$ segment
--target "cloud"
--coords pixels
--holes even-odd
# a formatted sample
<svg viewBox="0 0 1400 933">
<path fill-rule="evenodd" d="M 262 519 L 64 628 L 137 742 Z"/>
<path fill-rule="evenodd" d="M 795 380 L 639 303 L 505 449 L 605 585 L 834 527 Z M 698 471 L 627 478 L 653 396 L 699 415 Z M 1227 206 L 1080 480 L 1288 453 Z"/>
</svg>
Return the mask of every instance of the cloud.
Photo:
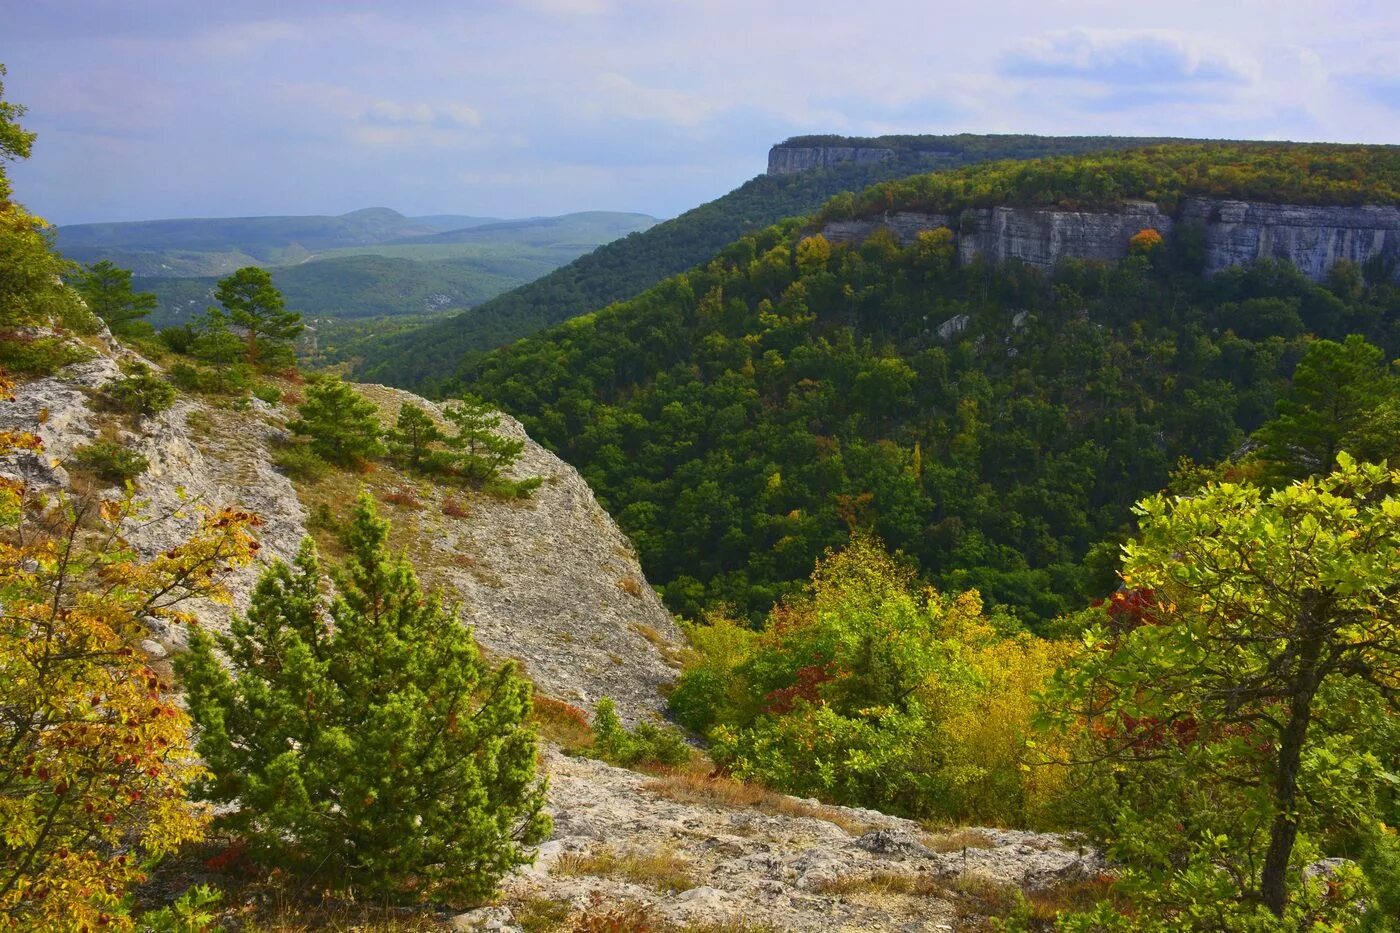
<svg viewBox="0 0 1400 933">
<path fill-rule="evenodd" d="M 1224 55 L 1204 50 L 1173 33 L 1076 29 L 1045 34 L 1022 42 L 1002 58 L 1000 72 L 1007 77 L 1037 79 L 1069 79 L 1102 83 L 1117 86 L 1153 86 L 1198 83 L 1241 85 L 1251 81 L 1246 68 Z"/>
<path fill-rule="evenodd" d="M 472 128 L 481 124 L 480 113 L 476 109 L 460 104 L 451 102 L 436 104 L 413 102 L 382 100 L 374 103 L 365 110 L 361 116 L 363 122 L 374 125 L 395 127 L 420 126 L 447 130 Z"/>
<path fill-rule="evenodd" d="M 1400 111 L 1400 73 L 1376 72 L 1363 72 L 1339 75 L 1336 80 L 1349 93 L 1356 95 L 1369 102 L 1391 110 Z"/>
<path fill-rule="evenodd" d="M 617 73 L 605 73 L 598 76 L 596 83 L 595 107 L 611 115 L 639 120 L 657 120 L 677 126 L 696 126 L 711 117 L 717 108 L 713 101 L 707 99 L 702 95 L 640 85 L 629 78 Z"/>
</svg>

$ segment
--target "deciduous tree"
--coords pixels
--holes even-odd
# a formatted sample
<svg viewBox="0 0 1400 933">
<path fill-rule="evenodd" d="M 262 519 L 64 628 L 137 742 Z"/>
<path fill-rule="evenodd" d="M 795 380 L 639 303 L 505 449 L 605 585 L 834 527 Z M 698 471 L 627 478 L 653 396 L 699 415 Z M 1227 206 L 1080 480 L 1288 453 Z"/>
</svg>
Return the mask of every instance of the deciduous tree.
<svg viewBox="0 0 1400 933">
<path fill-rule="evenodd" d="M 148 860 L 202 834 L 203 815 L 186 800 L 186 784 L 201 769 L 188 742 L 187 719 L 137 646 L 152 618 L 184 622 L 183 604 L 193 598 L 224 598 L 222 581 L 231 569 L 246 563 L 257 546 L 249 532 L 255 518 L 232 509 L 206 515 L 197 533 L 151 560 L 138 556 L 122 538 L 122 529 L 138 516 L 131 499 L 89 504 L 59 499 L 47 507 L 13 481 L 0 481 L 0 794 L 0 923 L 26 929 L 90 929 L 126 926 L 122 900 Z M 36 439 L 12 432 L 0 438 L 0 447 L 37 447 Z"/>
<path fill-rule="evenodd" d="M 1082 663 L 1066 670 L 1057 686 L 1061 721 L 1085 722 L 1095 740 L 1093 760 L 1110 764 L 1117 779 L 1105 789 L 1102 832 L 1117 855 L 1137 870 L 1165 909 L 1200 910 L 1224 924 L 1232 904 L 1247 913 L 1254 904 L 1281 918 L 1300 889 L 1300 858 L 1316 858 L 1329 834 L 1375 832 L 1400 744 L 1395 718 L 1400 701 L 1400 471 L 1359 463 L 1342 453 L 1336 471 L 1270 492 L 1248 484 L 1216 484 L 1189 498 L 1153 497 L 1140 504 L 1141 539 L 1127 546 L 1122 578 L 1134 600 L 1119 615 L 1119 629 L 1091 628 Z"/>
</svg>

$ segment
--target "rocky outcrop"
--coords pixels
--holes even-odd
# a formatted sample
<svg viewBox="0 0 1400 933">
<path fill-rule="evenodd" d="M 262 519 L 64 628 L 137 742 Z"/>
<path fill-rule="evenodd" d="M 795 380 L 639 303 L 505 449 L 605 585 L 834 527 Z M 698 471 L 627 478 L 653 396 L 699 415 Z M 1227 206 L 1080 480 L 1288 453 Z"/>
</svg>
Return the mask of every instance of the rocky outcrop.
<svg viewBox="0 0 1400 933">
<path fill-rule="evenodd" d="M 676 677 L 670 661 L 682 642 L 676 625 L 641 572 L 634 549 L 576 470 L 530 439 L 518 421 L 503 415 L 499 432 L 525 442 L 523 454 L 507 473 L 510 478 L 541 477 L 544 481 L 528 500 L 507 501 L 487 496 L 463 496 L 459 491 L 418 480 L 411 488 L 420 501 L 418 508 L 396 509 L 392 515 L 424 578 L 458 600 L 480 643 L 496 655 L 519 659 L 534 682 L 548 694 L 590 708 L 605 694 L 615 700 L 624 718 L 631 720 L 663 708 L 661 688 Z M 381 407 L 386 422 L 395 418 L 406 401 L 438 411 L 435 405 L 400 389 L 365 385 L 357 388 Z M 443 509 L 450 497 L 461 509 Z"/>
<path fill-rule="evenodd" d="M 685 779 L 657 778 L 551 752 L 545 756 L 555 835 L 540 848 L 536 864 L 507 878 L 499 907 L 458 919 L 459 929 L 520 929 L 511 917 L 540 898 L 563 903 L 575 910 L 611 911 L 626 903 L 653 925 L 740 924 L 784 930 L 954 930 L 975 926 L 958 894 L 976 882 L 1036 891 L 1099 876 L 1105 864 L 1098 853 L 1053 834 L 987 829 L 963 830 L 951 835 L 934 835 L 917 823 L 868 810 L 839 807 L 774 795 L 757 805 L 687 799 Z M 640 858 L 643 870 L 629 869 L 629 855 Z"/>
<path fill-rule="evenodd" d="M 1228 200 L 1186 199 L 1179 214 L 1179 223 L 1204 228 L 1207 273 L 1265 258 L 1287 260 L 1312 279 L 1319 280 L 1341 259 L 1363 264 L 1376 257 L 1391 265 L 1393 274 L 1400 269 L 1400 207 L 1368 206 L 1346 207 L 1299 206 Z"/>
<path fill-rule="evenodd" d="M 895 211 L 882 218 L 832 221 L 821 232 L 833 242 L 860 241 L 882 227 L 905 243 L 924 230 L 949 226 L 956 234 L 959 259 L 965 263 L 979 257 L 994 261 L 1016 260 L 1048 271 L 1064 258 L 1111 261 L 1126 257 L 1131 236 L 1148 227 L 1170 238 L 1186 227 L 1200 231 L 1207 274 L 1269 257 L 1289 262 L 1314 280 L 1321 280 L 1335 263 L 1344 259 L 1362 264 L 1376 258 L 1389 265 L 1392 276 L 1400 272 L 1400 207 L 1334 207 L 1274 204 L 1187 197 L 1173 216 L 1151 202 L 1131 201 L 1112 211 L 1076 211 L 1014 207 L 968 208 L 957 215 Z"/>
<path fill-rule="evenodd" d="M 136 421 L 94 409 L 94 391 L 122 375 L 119 359 L 135 355 L 111 344 L 91 361 L 71 366 L 55 376 L 21 383 L 12 402 L 0 402 L 0 427 L 38 433 L 46 449 L 0 460 L 0 474 L 24 479 L 38 490 L 72 489 L 74 480 L 63 465 L 75 449 L 101 437 L 115 439 L 149 459 L 149 468 L 136 482 L 145 517 L 124 530 L 130 543 L 146 555 L 158 553 L 187 537 L 199 520 L 198 507 L 242 506 L 264 519 L 259 531 L 264 559 L 291 559 L 307 532 L 310 507 L 333 499 L 341 512 L 363 484 L 382 499 L 381 511 L 393 521 L 394 545 L 407 549 L 424 582 L 442 589 L 491 656 L 518 659 L 542 692 L 590 708 L 603 694 L 612 697 L 629 722 L 658 713 L 665 704 L 659 689 L 675 677 L 672 659 L 680 647 L 680 632 L 639 569 L 634 549 L 575 470 L 529 439 L 516 421 L 504 417 L 500 430 L 525 442 L 524 452 L 512 469 L 513 477 L 539 476 L 545 481 L 529 500 L 508 501 L 398 473 L 387 465 L 362 476 L 338 473 L 323 484 L 295 484 L 274 465 L 275 443 L 286 436 L 291 409 L 251 399 L 233 406 L 228 399 L 180 398 L 170 410 Z M 233 607 L 209 603 L 192 607 L 203 625 L 222 630 L 231 612 L 245 608 L 262 567 L 254 564 L 232 578 Z M 392 417 L 405 400 L 432 408 L 431 403 L 397 390 L 362 387 Z M 186 632 L 161 628 L 153 632 L 153 654 L 181 645 Z M 118 489 L 97 489 L 98 496 L 117 496 Z M 400 504 L 408 490 L 413 506 Z"/>
<path fill-rule="evenodd" d="M 886 148 L 826 146 L 814 147 L 796 147 L 774 146 L 769 151 L 767 174 L 772 175 L 792 174 L 815 169 L 825 169 L 841 163 L 867 164 L 888 161 L 895 157 L 894 150 Z"/>
</svg>

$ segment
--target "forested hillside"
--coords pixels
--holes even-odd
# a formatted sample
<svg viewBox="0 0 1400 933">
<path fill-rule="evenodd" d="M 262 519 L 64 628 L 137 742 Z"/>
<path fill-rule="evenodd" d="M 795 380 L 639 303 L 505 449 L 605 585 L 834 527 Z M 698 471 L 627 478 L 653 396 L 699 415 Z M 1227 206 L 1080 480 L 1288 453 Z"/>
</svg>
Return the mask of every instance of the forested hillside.
<svg viewBox="0 0 1400 933">
<path fill-rule="evenodd" d="M 1186 236 L 1166 245 L 1149 237 L 1120 265 L 1065 262 L 1050 279 L 1021 266 L 958 265 L 950 236 L 929 231 L 904 248 L 880 232 L 862 244 L 834 248 L 797 220 L 733 242 L 708 263 L 637 298 L 517 343 L 484 359 L 465 380 L 577 466 L 637 544 L 647 573 L 675 610 L 693 616 L 724 602 L 755 618 L 803 579 L 824 549 L 842 544 L 854 528 L 874 531 L 949 592 L 974 587 L 1027 620 L 1045 620 L 1112 589 L 1118 544 L 1130 528 L 1132 503 L 1167 484 L 1182 458 L 1209 465 L 1231 455 L 1298 390 L 1289 380 L 1316 340 L 1358 335 L 1378 347 L 1372 358 L 1354 346 L 1350 364 L 1313 360 L 1314 379 L 1352 391 L 1389 392 L 1384 361 L 1400 353 L 1400 289 L 1344 263 L 1321 285 L 1272 262 L 1204 279 Z M 1394 200 L 1398 173 L 1393 155 L 1363 150 L 1309 151 L 1315 173 L 1300 178 L 1298 150 L 1209 147 L 1147 160 L 1132 154 L 981 168 L 898 183 L 859 197 L 898 209 L 926 204 L 928 190 L 979 191 L 986 180 L 1033 178 L 1070 198 L 1082 190 L 1148 199 L 1166 191 L 1145 164 L 1176 177 L 1211 177 L 1215 193 L 1342 200 Z M 1379 403 L 1350 408 L 1363 421 Z M 827 212 L 849 209 L 841 198 Z"/>
<path fill-rule="evenodd" d="M 962 134 L 950 136 L 887 137 L 851 140 L 840 137 L 800 137 L 781 145 L 868 145 L 895 149 L 895 158 L 876 164 L 853 164 L 783 176 L 759 176 L 727 194 L 646 231 L 604 246 L 532 283 L 498 297 L 455 318 L 385 340 L 381 346 L 368 349 L 357 373 L 364 379 L 429 390 L 468 367 L 475 356 L 556 323 L 637 295 L 667 277 L 705 261 L 727 243 L 788 217 L 809 213 L 837 193 L 859 191 L 877 182 L 994 159 L 1026 158 L 1143 146 L 1160 140 L 1120 137 L 1043 137 L 1023 135 L 985 136 Z"/>
</svg>

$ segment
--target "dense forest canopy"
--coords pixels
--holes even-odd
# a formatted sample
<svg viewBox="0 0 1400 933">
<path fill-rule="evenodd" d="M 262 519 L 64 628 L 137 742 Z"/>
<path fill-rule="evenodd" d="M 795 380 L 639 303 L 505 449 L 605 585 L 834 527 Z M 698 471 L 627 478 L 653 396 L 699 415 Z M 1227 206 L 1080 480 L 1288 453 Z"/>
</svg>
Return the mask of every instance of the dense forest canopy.
<svg viewBox="0 0 1400 933">
<path fill-rule="evenodd" d="M 467 378 L 472 388 L 522 418 L 531 433 L 577 466 L 638 545 L 646 572 L 674 609 L 691 616 L 723 603 L 754 619 L 804 579 L 817 557 L 856 530 L 873 531 L 916 563 L 930 580 L 953 591 L 974 587 L 1029 621 L 1049 619 L 1111 589 L 1117 542 L 1128 532 L 1133 501 L 1165 486 L 1182 457 L 1209 464 L 1233 454 L 1289 394 L 1291 373 L 1315 339 L 1359 335 L 1393 358 L 1400 350 L 1400 290 L 1341 266 L 1325 286 L 1272 262 L 1203 279 L 1186 236 L 1112 266 L 1067 262 L 1049 278 L 1022 266 L 957 265 L 949 238 L 932 231 L 903 248 L 882 232 L 855 246 L 833 247 L 792 220 L 730 245 L 707 264 L 628 301 L 517 343 L 484 359 Z M 1240 193 L 1257 191 L 1269 172 L 1302 157 L 1290 149 L 1194 147 L 1159 152 L 1161 169 L 1150 152 L 972 169 L 876 189 L 917 198 L 924 183 L 974 192 L 982 179 L 1115 177 L 1123 196 L 1148 196 L 1161 177 L 1199 177 L 1205 163 L 1241 168 Z M 1348 191 L 1394 191 L 1389 151 L 1328 149 L 1307 158 L 1348 175 Z"/>
<path fill-rule="evenodd" d="M 635 296 L 666 278 L 705 261 L 728 243 L 789 217 L 809 213 L 838 193 L 859 191 L 876 183 L 932 170 L 949 169 L 990 159 L 1026 158 L 1142 146 L 1160 140 L 1122 137 L 960 136 L 908 137 L 916 142 L 898 149 L 895 160 L 866 164 L 843 163 L 832 168 L 778 176 L 760 175 L 731 192 L 650 229 L 606 245 L 529 284 L 495 298 L 455 318 L 423 328 L 421 332 L 390 336 L 377 346 L 366 348 L 358 377 L 432 392 L 446 380 L 464 371 L 482 353 L 568 319 Z M 834 136 L 827 145 L 865 144 Z"/>
<path fill-rule="evenodd" d="M 1284 203 L 1347 205 L 1400 203 L 1400 147 L 1258 143 L 1155 146 L 1132 151 L 1076 157 L 990 163 L 954 173 L 930 173 L 878 184 L 856 196 L 833 198 L 819 214 L 820 220 L 874 215 L 889 209 L 953 213 L 964 208 L 1000 205 L 1049 206 L 1083 209 L 1114 206 L 1126 199 L 1148 199 L 1170 209 L 1184 196 L 1211 196 Z"/>
</svg>

